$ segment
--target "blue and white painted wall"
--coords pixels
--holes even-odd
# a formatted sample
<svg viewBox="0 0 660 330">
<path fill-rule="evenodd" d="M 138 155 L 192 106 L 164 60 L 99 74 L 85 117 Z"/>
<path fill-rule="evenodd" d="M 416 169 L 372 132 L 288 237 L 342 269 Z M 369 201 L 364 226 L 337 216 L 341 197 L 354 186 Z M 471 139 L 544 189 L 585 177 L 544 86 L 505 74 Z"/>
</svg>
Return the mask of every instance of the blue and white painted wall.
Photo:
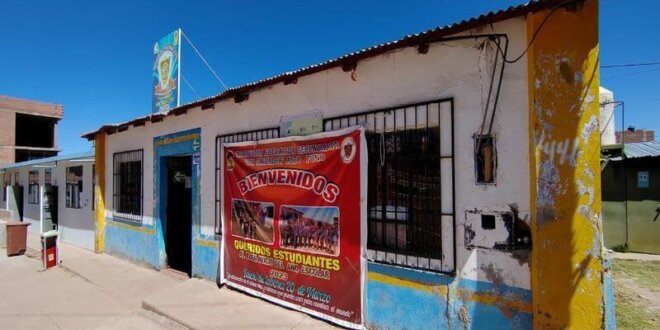
<svg viewBox="0 0 660 330">
<path fill-rule="evenodd" d="M 165 246 L 164 223 L 164 218 L 166 195 L 165 186 L 161 181 L 166 175 L 166 169 L 164 165 L 165 157 L 191 155 L 193 160 L 192 171 L 192 226 L 190 233 L 192 237 L 192 276 L 212 280 L 216 279 L 216 267 L 218 260 L 218 242 L 214 238 L 201 232 L 201 196 L 200 192 L 201 166 L 201 142 L 200 129 L 196 128 L 154 137 L 151 151 L 147 148 L 143 149 L 144 183 L 144 191 L 152 194 L 151 203 L 143 205 L 143 215 L 141 221 L 126 221 L 112 215 L 106 216 L 105 231 L 105 252 L 126 257 L 158 269 L 167 268 L 167 258 Z M 147 171 L 152 174 L 147 176 Z M 146 184 L 153 181 L 152 185 Z"/>
</svg>

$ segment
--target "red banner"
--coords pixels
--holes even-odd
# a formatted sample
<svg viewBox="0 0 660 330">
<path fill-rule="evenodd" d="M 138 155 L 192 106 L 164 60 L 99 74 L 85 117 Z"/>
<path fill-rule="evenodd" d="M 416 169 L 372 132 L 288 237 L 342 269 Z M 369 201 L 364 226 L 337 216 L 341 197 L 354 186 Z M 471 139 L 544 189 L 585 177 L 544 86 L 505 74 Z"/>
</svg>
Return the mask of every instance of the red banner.
<svg viewBox="0 0 660 330">
<path fill-rule="evenodd" d="M 222 279 L 229 285 L 283 305 L 309 313 L 347 327 L 361 328 L 363 323 L 364 282 L 366 269 L 366 182 L 366 154 L 363 128 L 350 128 L 344 130 L 301 137 L 294 137 L 254 142 L 224 144 L 222 148 L 223 218 Z"/>
</svg>

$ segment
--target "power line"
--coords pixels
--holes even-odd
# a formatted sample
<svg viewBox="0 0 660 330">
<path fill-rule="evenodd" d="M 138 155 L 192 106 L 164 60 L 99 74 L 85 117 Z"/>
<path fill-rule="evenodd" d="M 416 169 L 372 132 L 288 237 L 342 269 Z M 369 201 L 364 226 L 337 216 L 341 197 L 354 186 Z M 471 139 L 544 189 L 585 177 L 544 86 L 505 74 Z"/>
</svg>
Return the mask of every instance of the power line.
<svg viewBox="0 0 660 330">
<path fill-rule="evenodd" d="M 225 89 L 229 89 L 226 85 L 211 66 L 202 55 L 195 46 L 192 42 L 183 31 L 181 33 L 193 49 L 208 68 L 212 73 L 215 77 Z"/>
<path fill-rule="evenodd" d="M 647 66 L 651 66 L 660 65 L 660 62 L 647 62 L 643 63 L 635 63 L 621 64 L 605 65 L 601 65 L 601 68 L 615 68 L 630 67 Z"/>
<path fill-rule="evenodd" d="M 615 78 L 625 76 L 641 74 L 651 72 L 660 71 L 660 68 L 653 68 L 655 69 L 651 69 L 639 71 L 624 73 L 612 75 L 605 75 L 602 77 L 608 79 L 612 78 Z"/>
</svg>

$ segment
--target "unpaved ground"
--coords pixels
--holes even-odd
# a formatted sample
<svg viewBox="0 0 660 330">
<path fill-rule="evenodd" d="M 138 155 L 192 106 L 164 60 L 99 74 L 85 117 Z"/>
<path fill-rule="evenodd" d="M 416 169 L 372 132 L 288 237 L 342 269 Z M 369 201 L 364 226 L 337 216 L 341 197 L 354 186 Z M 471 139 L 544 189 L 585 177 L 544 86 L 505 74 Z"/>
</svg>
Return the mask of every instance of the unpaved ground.
<svg viewBox="0 0 660 330">
<path fill-rule="evenodd" d="M 642 255 L 642 259 L 638 256 L 626 256 L 626 254 L 619 254 L 613 261 L 613 270 L 615 287 L 617 324 L 619 329 L 660 329 L 660 261 L 656 261 L 659 256 Z"/>
</svg>

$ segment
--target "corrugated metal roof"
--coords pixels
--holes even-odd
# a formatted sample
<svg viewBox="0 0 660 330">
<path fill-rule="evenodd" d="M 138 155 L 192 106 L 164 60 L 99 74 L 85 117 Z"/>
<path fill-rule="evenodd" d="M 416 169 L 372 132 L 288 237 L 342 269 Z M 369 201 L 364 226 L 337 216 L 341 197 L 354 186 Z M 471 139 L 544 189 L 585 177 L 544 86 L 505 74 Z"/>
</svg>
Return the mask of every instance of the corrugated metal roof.
<svg viewBox="0 0 660 330">
<path fill-rule="evenodd" d="M 637 143 L 629 143 L 625 144 L 624 149 L 624 153 L 627 158 L 657 157 L 660 157 L 660 142 L 639 142 Z"/>
<path fill-rule="evenodd" d="M 73 160 L 77 159 L 92 158 L 94 157 L 94 151 L 87 151 L 89 152 L 84 152 L 57 156 L 27 161 L 0 166 L 0 170 L 4 170 L 22 167 L 26 166 L 30 166 L 48 163 L 60 161 Z"/>
<path fill-rule="evenodd" d="M 437 41 L 444 37 L 466 31 L 478 27 L 547 9 L 578 2 L 581 0 L 533 0 L 523 4 L 494 12 L 493 11 L 449 25 L 441 26 L 418 33 L 406 35 L 400 39 L 366 48 L 323 62 L 250 83 L 230 88 L 216 95 L 198 100 L 178 107 L 169 111 L 166 116 L 186 113 L 188 109 L 209 104 L 223 100 L 241 96 L 262 88 L 282 82 L 288 82 L 295 81 L 300 77 L 308 75 L 335 67 L 356 63 L 361 60 L 379 55 L 396 49 L 424 44 Z M 97 134 L 106 133 L 110 134 L 127 129 L 131 125 L 138 126 L 149 120 L 154 121 L 151 117 L 164 115 L 150 115 L 116 125 L 105 125 L 93 132 L 84 133 L 82 137 L 92 140 Z M 155 121 L 160 121 L 163 117 L 158 117 Z"/>
</svg>

